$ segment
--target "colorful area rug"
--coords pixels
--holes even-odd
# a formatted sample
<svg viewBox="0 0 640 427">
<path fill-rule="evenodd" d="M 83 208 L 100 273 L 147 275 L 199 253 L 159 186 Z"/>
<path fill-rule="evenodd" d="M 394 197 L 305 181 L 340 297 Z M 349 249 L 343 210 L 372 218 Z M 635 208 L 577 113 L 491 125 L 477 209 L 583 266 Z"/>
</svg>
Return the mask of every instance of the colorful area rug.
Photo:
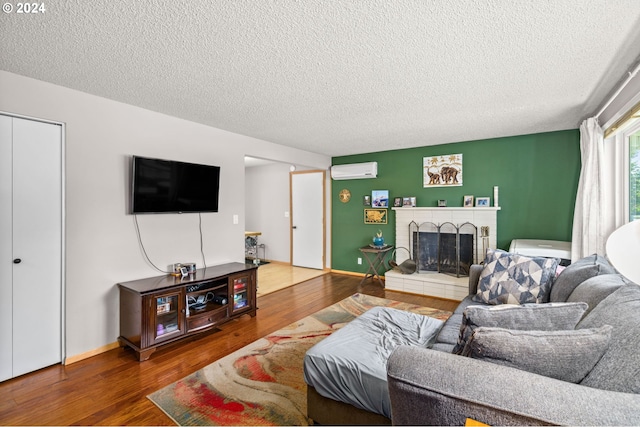
<svg viewBox="0 0 640 427">
<path fill-rule="evenodd" d="M 306 415 L 306 385 L 303 378 L 303 359 L 306 351 L 318 342 L 372 307 L 383 306 L 410 311 L 443 320 L 450 316 L 450 312 L 360 294 L 356 294 L 317 312 L 263 338 L 152 394 L 147 397 L 179 425 L 309 425 L 310 421 Z"/>
</svg>

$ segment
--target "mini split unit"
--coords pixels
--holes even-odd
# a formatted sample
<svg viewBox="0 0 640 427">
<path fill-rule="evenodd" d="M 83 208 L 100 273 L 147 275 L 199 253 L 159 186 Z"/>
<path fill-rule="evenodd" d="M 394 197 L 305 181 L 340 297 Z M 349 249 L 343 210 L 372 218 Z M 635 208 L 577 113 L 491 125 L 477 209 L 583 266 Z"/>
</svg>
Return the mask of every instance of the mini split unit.
<svg viewBox="0 0 640 427">
<path fill-rule="evenodd" d="M 364 163 L 349 164 L 339 165 L 335 165 L 331 167 L 331 176 L 333 180 L 343 180 L 356 179 L 377 178 L 377 162 L 368 162 Z"/>
</svg>

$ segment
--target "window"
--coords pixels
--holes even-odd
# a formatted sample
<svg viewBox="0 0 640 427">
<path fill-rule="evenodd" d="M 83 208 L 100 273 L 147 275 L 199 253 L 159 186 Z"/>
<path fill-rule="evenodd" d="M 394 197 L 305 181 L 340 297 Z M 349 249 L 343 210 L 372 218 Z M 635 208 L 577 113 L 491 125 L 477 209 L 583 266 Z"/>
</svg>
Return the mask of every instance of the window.
<svg viewBox="0 0 640 427">
<path fill-rule="evenodd" d="M 640 218 L 640 117 L 632 119 L 626 122 L 622 128 L 605 140 L 605 154 L 607 166 L 605 173 L 605 191 L 607 199 L 605 204 L 611 217 L 614 228 L 618 228 L 626 223 Z"/>
<path fill-rule="evenodd" d="M 640 218 L 640 130 L 629 136 L 628 142 L 629 146 L 629 222 Z"/>
<path fill-rule="evenodd" d="M 615 229 L 629 222 L 640 219 L 640 91 L 632 94 L 625 107 L 621 107 L 603 126 L 605 142 L 604 147 L 604 173 L 602 186 L 604 190 L 603 207 L 605 214 Z M 640 78 L 640 65 L 637 70 Z M 609 227 L 608 223 L 605 228 Z"/>
</svg>

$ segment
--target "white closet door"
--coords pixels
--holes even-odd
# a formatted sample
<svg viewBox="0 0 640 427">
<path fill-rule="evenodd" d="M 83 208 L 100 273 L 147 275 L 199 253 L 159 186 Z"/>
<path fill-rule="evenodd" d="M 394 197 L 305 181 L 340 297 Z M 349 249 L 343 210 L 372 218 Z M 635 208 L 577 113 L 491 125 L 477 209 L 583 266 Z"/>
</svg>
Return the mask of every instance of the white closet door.
<svg viewBox="0 0 640 427">
<path fill-rule="evenodd" d="M 12 308 L 13 312 L 13 377 L 62 361 L 61 341 L 62 273 L 62 135 L 61 126 L 30 120 L 13 118 L 12 204 L 13 208 L 12 220 L 13 244 L 12 254 L 13 286 Z"/>
<path fill-rule="evenodd" d="M 13 336 L 12 291 L 12 220 L 12 166 L 12 121 L 10 117 L 0 115 L 0 259 L 2 263 L 0 270 L 0 382 L 12 377 L 13 352 L 12 345 Z"/>
<path fill-rule="evenodd" d="M 292 265 L 302 267 L 324 269 L 324 233 L 325 229 L 324 218 L 324 182 L 325 176 L 324 172 L 317 172 L 296 172 L 291 174 L 291 197 L 292 203 L 291 210 L 292 232 Z"/>
</svg>

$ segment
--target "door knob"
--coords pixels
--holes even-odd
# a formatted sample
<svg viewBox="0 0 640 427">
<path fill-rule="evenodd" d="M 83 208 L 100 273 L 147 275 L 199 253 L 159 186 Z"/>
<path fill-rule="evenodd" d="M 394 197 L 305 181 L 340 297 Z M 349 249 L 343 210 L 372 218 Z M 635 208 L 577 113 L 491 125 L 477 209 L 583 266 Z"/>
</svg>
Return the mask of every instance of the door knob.
<svg viewBox="0 0 640 427">
<path fill-rule="evenodd" d="M 292 226 L 293 229 L 297 229 L 297 226 Z"/>
<path fill-rule="evenodd" d="M 15 264 L 17 264 L 21 263 L 22 260 L 19 258 L 17 258 L 13 260 L 14 265 Z"/>
</svg>

